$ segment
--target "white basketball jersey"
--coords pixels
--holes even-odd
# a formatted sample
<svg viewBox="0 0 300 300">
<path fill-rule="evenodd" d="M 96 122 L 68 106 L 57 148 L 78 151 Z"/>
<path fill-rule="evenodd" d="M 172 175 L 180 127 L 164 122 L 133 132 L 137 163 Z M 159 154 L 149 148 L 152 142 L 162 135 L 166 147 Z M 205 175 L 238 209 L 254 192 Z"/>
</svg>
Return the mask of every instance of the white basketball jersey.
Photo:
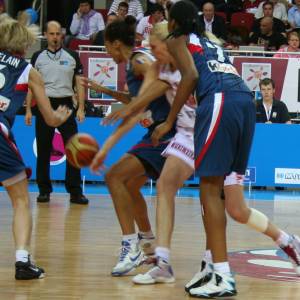
<svg viewBox="0 0 300 300">
<path fill-rule="evenodd" d="M 195 96 L 191 95 L 182 108 L 177 117 L 177 121 L 176 126 L 177 131 L 187 136 L 193 136 L 194 127 L 196 112 L 195 113 L 196 107 L 196 103 Z M 159 79 L 166 82 L 170 85 L 170 89 L 167 90 L 166 95 L 168 102 L 172 105 L 176 94 L 178 85 L 181 79 L 181 75 L 178 70 L 172 71 L 169 65 L 163 65 L 160 69 L 159 75 Z"/>
</svg>

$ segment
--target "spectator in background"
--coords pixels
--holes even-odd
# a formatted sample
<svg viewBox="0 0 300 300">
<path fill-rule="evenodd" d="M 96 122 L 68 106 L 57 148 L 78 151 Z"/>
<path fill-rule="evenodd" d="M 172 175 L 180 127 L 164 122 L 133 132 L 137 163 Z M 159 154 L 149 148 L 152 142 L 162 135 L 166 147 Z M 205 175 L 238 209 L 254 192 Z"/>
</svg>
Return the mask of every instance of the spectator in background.
<svg viewBox="0 0 300 300">
<path fill-rule="evenodd" d="M 113 13 L 109 14 L 107 17 L 106 26 L 113 22 L 113 21 L 118 20 L 118 18 L 117 14 Z"/>
<path fill-rule="evenodd" d="M 286 38 L 280 33 L 273 31 L 273 21 L 271 17 L 263 17 L 260 22 L 260 33 L 254 33 L 249 39 L 249 44 L 251 45 L 255 45 L 264 46 L 266 51 L 273 51 L 278 50 L 281 46 L 286 44 L 287 42 Z"/>
<path fill-rule="evenodd" d="M 157 3 L 152 6 L 152 8 L 151 15 L 149 16 L 143 17 L 139 22 L 136 29 L 136 39 L 138 42 L 147 41 L 150 35 L 152 29 L 154 25 L 158 23 L 163 21 L 165 19 L 164 14 L 164 7 Z"/>
<path fill-rule="evenodd" d="M 258 100 L 256 104 L 256 123 L 286 123 L 291 124 L 290 118 L 287 107 L 284 102 L 280 101 L 274 99 L 275 89 L 275 84 L 273 80 L 269 78 L 265 78 L 260 81 L 260 84 L 259 84 L 262 96 L 262 100 Z"/>
<path fill-rule="evenodd" d="M 73 16 L 72 22 L 70 28 L 72 34 L 75 38 L 85 40 L 93 40 L 97 32 L 104 30 L 105 26 L 103 18 L 101 14 L 93 9 L 92 8 L 92 0 L 80 0 L 79 7 L 77 11 Z"/>
<path fill-rule="evenodd" d="M 299 35 L 297 32 L 293 31 L 288 34 L 288 45 L 281 48 L 278 51 L 273 57 L 284 58 L 300 58 L 300 51 L 299 47 L 300 43 L 299 39 Z M 293 54 L 285 53 L 287 52 L 294 52 Z"/>
<path fill-rule="evenodd" d="M 119 3 L 116 16 L 122 19 L 125 19 L 126 15 L 128 14 L 129 6 L 127 2 L 123 1 Z"/>
<path fill-rule="evenodd" d="M 300 28 L 300 0 L 295 0 L 295 5 L 289 9 L 288 14 L 288 20 L 290 24 L 291 28 Z"/>
<path fill-rule="evenodd" d="M 227 33 L 226 32 L 226 28 L 224 19 L 222 17 L 215 14 L 215 10 L 214 6 L 212 2 L 206 2 L 203 6 L 203 13 L 199 18 L 201 24 L 205 30 L 212 33 L 217 37 L 225 41 Z"/>
<path fill-rule="evenodd" d="M 286 7 L 283 3 L 278 2 L 278 0 L 271 0 L 271 3 L 272 1 L 274 6 L 273 13 L 273 17 L 277 18 L 281 20 L 286 24 L 288 24 L 287 8 Z M 261 2 L 259 5 L 257 10 L 255 14 L 255 18 L 259 19 L 263 17 L 263 3 L 265 2 Z"/>
<path fill-rule="evenodd" d="M 138 21 L 143 18 L 144 14 L 143 12 L 143 8 L 139 0 L 126 0 L 125 2 L 127 2 L 129 7 L 128 8 L 128 15 L 130 15 L 134 16 L 137 20 Z M 108 14 L 110 14 L 113 12 L 117 14 L 118 7 L 120 2 L 122 2 L 124 1 L 118 0 L 114 0 L 109 10 Z"/>
<path fill-rule="evenodd" d="M 286 35 L 286 31 L 285 24 L 279 19 L 275 17 L 273 17 L 274 4 L 270 1 L 265 1 L 263 4 L 263 17 L 268 17 L 272 18 L 273 22 L 273 31 L 276 32 L 283 34 L 285 37 Z M 260 26 L 260 22 L 262 18 L 255 20 L 253 25 L 252 30 L 249 35 L 250 36 L 251 36 L 255 33 L 257 34 L 261 34 Z"/>
</svg>

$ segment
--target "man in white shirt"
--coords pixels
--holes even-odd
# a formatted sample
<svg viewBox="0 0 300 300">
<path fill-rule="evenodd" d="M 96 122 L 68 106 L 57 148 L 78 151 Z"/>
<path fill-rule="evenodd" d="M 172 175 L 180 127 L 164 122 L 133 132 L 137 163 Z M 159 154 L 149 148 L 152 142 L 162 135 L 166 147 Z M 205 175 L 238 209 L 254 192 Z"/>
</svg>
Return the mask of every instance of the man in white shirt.
<svg viewBox="0 0 300 300">
<path fill-rule="evenodd" d="M 164 7 L 156 2 L 151 8 L 151 15 L 149 16 L 143 17 L 139 22 L 136 29 L 136 35 L 137 35 L 136 39 L 139 41 L 148 40 L 150 33 L 152 29 L 155 24 L 163 21 L 164 19 Z"/>
<path fill-rule="evenodd" d="M 278 2 L 278 0 L 269 0 L 274 3 L 273 17 L 277 18 L 281 20 L 286 24 L 288 20 L 287 11 L 286 6 L 282 3 Z M 258 7 L 257 11 L 255 14 L 255 18 L 258 19 L 263 17 L 263 3 L 265 2 L 261 2 Z"/>
<path fill-rule="evenodd" d="M 120 2 L 127 2 L 129 6 L 128 11 L 128 15 L 130 15 L 134 16 L 137 20 L 138 21 L 143 18 L 144 15 L 143 8 L 139 0 L 114 0 L 109 10 L 108 15 L 114 12 L 115 13 L 117 14 L 118 7 Z"/>
<path fill-rule="evenodd" d="M 78 39 L 87 40 L 93 39 L 97 32 L 104 30 L 105 24 L 102 15 L 98 12 L 92 9 L 92 4 L 91 0 L 80 0 L 80 4 L 78 10 L 73 16 L 72 22 L 70 28 L 71 33 Z"/>
</svg>

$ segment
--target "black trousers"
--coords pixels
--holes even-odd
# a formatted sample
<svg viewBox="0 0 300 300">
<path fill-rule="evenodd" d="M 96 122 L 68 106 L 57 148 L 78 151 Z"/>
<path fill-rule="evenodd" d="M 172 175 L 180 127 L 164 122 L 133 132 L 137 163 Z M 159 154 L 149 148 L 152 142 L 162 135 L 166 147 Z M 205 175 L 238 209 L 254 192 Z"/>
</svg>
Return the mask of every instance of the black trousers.
<svg viewBox="0 0 300 300">
<path fill-rule="evenodd" d="M 38 187 L 41 194 L 50 193 L 52 192 L 52 186 L 50 178 L 50 158 L 52 147 L 52 140 L 56 129 L 47 125 L 38 109 L 37 111 L 35 124 L 37 147 L 37 165 L 36 174 Z M 73 195 L 80 195 L 82 194 L 80 169 L 77 169 L 71 166 L 67 160 L 66 164 L 65 181 L 65 185 L 67 192 Z M 74 109 L 72 115 L 67 120 L 67 121 L 57 128 L 61 134 L 65 145 L 71 136 L 77 133 L 78 129 L 75 117 Z M 65 105 L 72 109 L 73 109 L 73 105 L 71 97 L 65 98 L 50 98 L 52 108 L 55 109 L 60 105 Z"/>
</svg>

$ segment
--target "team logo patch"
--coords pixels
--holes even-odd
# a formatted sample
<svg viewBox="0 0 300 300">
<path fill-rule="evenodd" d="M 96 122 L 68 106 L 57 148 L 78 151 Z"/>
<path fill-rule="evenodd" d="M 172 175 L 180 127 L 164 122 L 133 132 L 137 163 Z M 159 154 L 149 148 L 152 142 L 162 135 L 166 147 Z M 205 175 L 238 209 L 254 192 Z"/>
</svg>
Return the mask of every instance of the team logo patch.
<svg viewBox="0 0 300 300">
<path fill-rule="evenodd" d="M 234 252 L 230 253 L 229 256 L 230 265 L 235 273 L 249 277 L 260 278 L 271 280 L 278 281 L 300 282 L 300 277 L 297 276 L 291 263 L 288 259 L 287 255 L 281 250 L 275 249 L 259 249 L 257 250 L 250 250 Z"/>
</svg>

